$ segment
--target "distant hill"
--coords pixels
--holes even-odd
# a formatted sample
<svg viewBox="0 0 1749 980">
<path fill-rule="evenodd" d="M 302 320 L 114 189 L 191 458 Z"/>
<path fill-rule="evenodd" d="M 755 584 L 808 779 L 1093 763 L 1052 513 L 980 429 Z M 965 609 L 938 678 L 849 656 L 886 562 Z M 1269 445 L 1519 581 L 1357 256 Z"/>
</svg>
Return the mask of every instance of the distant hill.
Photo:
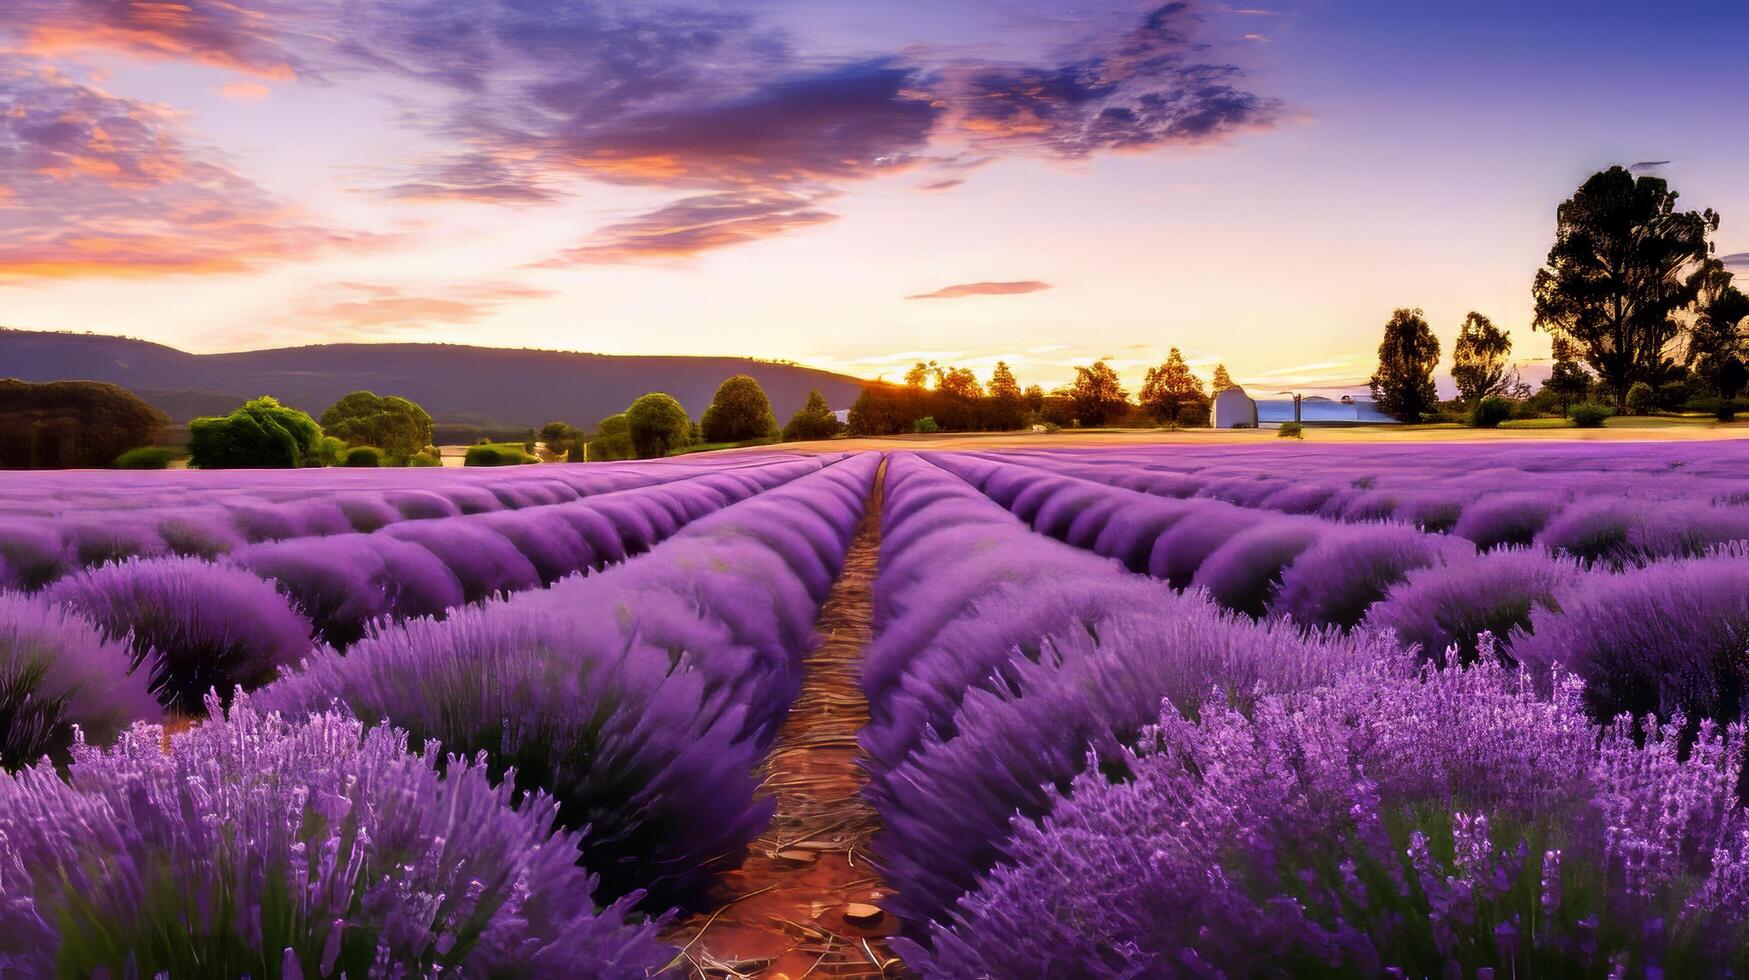
<svg viewBox="0 0 1749 980">
<path fill-rule="evenodd" d="M 859 392 L 858 378 L 804 367 L 728 357 L 627 356 L 434 344 L 334 344 L 232 353 L 196 355 L 147 341 L 104 335 L 0 329 L 0 376 L 30 381 L 89 380 L 110 382 L 128 388 L 178 421 L 231 410 L 247 398 L 267 394 L 316 415 L 347 392 L 360 389 L 408 397 L 424 406 L 437 421 L 530 428 L 557 419 L 586 427 L 627 407 L 636 397 L 651 391 L 667 391 L 697 417 L 723 379 L 742 372 L 759 380 L 781 421 L 803 404 L 810 388 L 819 388 L 834 408 L 849 408 Z"/>
</svg>

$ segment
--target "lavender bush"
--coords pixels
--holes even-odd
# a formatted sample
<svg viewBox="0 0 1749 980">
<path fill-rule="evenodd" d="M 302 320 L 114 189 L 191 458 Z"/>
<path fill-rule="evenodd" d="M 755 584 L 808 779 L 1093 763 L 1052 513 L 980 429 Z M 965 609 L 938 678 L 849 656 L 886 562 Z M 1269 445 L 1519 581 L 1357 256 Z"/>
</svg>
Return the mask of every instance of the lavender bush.
<svg viewBox="0 0 1749 980">
<path fill-rule="evenodd" d="M 1403 525 L 1376 524 L 1335 527 L 1287 567 L 1269 611 L 1307 625 L 1350 627 L 1360 622 L 1368 608 L 1411 571 L 1463 557 L 1473 550 L 1467 542 L 1427 534 Z"/>
<path fill-rule="evenodd" d="M 413 755 L 402 733 L 328 712 L 292 724 L 238 699 L 224 718 L 215 699 L 212 720 L 167 742 L 156 726 L 137 726 L 108 752 L 76 743 L 69 782 L 44 765 L 0 781 L 0 970 L 10 975 L 357 977 L 455 975 L 620 978 L 653 974 L 671 960 L 654 936 L 661 923 L 633 924 L 627 917 L 629 899 L 598 909 L 591 876 L 576 864 L 575 834 L 554 834 L 552 799 L 535 794 L 513 809 L 509 784 L 493 785 L 484 765 L 453 757 L 440 778 L 436 743 Z"/>
<path fill-rule="evenodd" d="M 43 593 L 49 602 L 67 607 L 93 622 L 108 639 L 126 642 L 132 654 L 132 669 L 144 670 L 148 687 L 167 709 L 185 714 L 199 714 L 207 692 L 215 689 L 227 695 L 236 687 L 252 688 L 272 679 L 280 666 L 293 664 L 310 648 L 312 628 L 270 585 L 241 569 L 187 558 L 164 558 L 114 563 L 63 578 Z"/>
<path fill-rule="evenodd" d="M 1501 637 L 1531 628 L 1532 614 L 1540 609 L 1552 614 L 1560 613 L 1562 598 L 1590 581 L 1577 562 L 1528 548 L 1504 548 L 1446 564 L 1411 570 L 1404 581 L 1392 587 L 1385 598 L 1368 609 L 1364 622 L 1368 628 L 1393 630 L 1402 642 L 1419 646 L 1422 656 L 1444 662 L 1446 650 L 1455 646 L 1463 663 L 1476 658 L 1480 633 Z"/>
<path fill-rule="evenodd" d="M 1415 678 L 1356 677 L 1302 697 L 1269 698 L 1247 713 L 1211 705 L 1194 724 L 1168 709 L 1125 762 L 1132 778 L 1118 784 L 1084 773 L 1042 824 L 1018 818 L 1004 859 L 923 943 L 895 943 L 912 967 L 927 976 L 1395 975 L 1400 976 L 1729 975 L 1747 955 L 1748 824 L 1734 794 L 1743 733 L 1704 725 L 1690 753 L 1678 753 L 1675 726 L 1589 725 L 1576 684 L 1558 677 L 1550 701 L 1524 676 L 1484 664 Z"/>
<path fill-rule="evenodd" d="M 713 874 L 736 857 L 769 819 L 770 801 L 754 801 L 756 749 L 740 736 L 745 709 L 708 698 L 702 675 L 673 665 L 666 651 L 606 631 L 582 629 L 572 616 L 495 605 L 461 610 L 445 621 L 418 620 L 385 630 L 340 655 L 317 655 L 298 672 L 258 692 L 255 707 L 298 717 L 321 713 L 337 700 L 368 725 L 386 720 L 409 733 L 415 747 L 436 742 L 452 753 L 483 758 L 494 779 L 512 773 L 519 792 L 551 794 L 563 826 L 585 831 L 581 843 L 584 865 L 601 877 L 605 896 L 647 891 L 656 910 L 701 897 Z"/>
<path fill-rule="evenodd" d="M 108 641 L 90 624 L 41 600 L 14 594 L 0 593 L 0 770 L 10 771 L 48 757 L 57 765 L 67 764 L 75 725 L 96 743 L 107 743 L 136 720 L 152 721 L 161 713 L 142 676 L 129 673 L 132 657 L 125 647 Z"/>
</svg>

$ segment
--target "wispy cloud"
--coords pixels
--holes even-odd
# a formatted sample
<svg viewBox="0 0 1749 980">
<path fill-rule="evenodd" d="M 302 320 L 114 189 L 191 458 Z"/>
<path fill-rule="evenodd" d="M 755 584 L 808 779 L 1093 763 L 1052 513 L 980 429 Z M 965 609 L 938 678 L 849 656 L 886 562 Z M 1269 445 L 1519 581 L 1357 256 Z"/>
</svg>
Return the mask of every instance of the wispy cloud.
<svg viewBox="0 0 1749 980">
<path fill-rule="evenodd" d="M 1008 295 L 1031 293 L 1053 288 L 1050 283 L 1034 280 L 1022 281 L 987 281 L 952 285 L 929 292 L 904 297 L 910 300 L 945 299 L 979 296 Z"/>
<path fill-rule="evenodd" d="M 179 136 L 177 116 L 164 107 L 112 95 L 33 59 L 16 57 L 0 76 L 0 130 L 0 178 L 10 205 L 0 210 L 0 279 L 21 280 L 91 276 L 135 276 L 238 272 L 270 262 L 307 258 L 330 249 L 380 247 L 389 237 L 346 232 L 320 226 L 252 182 L 190 149 Z"/>
<path fill-rule="evenodd" d="M 779 191 L 731 191 L 688 197 L 633 219 L 604 227 L 583 244 L 538 264 L 543 267 L 561 267 L 583 264 L 611 264 L 645 260 L 690 258 L 708 250 L 755 241 L 834 220 L 838 216 L 817 207 L 823 196 L 800 195 Z"/>
</svg>

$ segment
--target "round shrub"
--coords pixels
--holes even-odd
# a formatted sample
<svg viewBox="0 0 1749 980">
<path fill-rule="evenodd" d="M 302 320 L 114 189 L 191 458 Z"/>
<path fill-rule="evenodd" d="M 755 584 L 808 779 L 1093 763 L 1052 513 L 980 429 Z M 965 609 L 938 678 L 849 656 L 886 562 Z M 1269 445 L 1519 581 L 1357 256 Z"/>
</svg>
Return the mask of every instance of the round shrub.
<svg viewBox="0 0 1749 980">
<path fill-rule="evenodd" d="M 692 423 L 685 410 L 676 399 L 665 393 L 658 392 L 642 395 L 625 412 L 630 441 L 639 458 L 660 458 L 692 442 Z"/>
<path fill-rule="evenodd" d="M 700 433 L 706 442 L 738 442 L 775 437 L 779 434 L 778 424 L 768 398 L 757 381 L 748 375 L 737 375 L 724 381 L 717 389 L 710 404 L 700 418 Z"/>
<path fill-rule="evenodd" d="M 1668 717 L 1680 710 L 1688 719 L 1739 720 L 1749 665 L 1749 562 L 1738 554 L 1698 559 L 1666 561 L 1622 573 L 1587 576 L 1583 587 L 1569 591 L 1557 610 L 1540 609 L 1532 613 L 1529 635 L 1514 634 L 1509 652 L 1527 666 L 1546 671 L 1558 664 L 1585 681 L 1585 698 L 1595 718 L 1605 722 L 1622 713 Z"/>
<path fill-rule="evenodd" d="M 1314 518 L 1285 517 L 1263 520 L 1234 536 L 1216 550 L 1201 564 L 1192 580 L 1192 586 L 1205 589 L 1222 606 L 1256 618 L 1262 616 L 1273 589 L 1279 582 L 1284 569 L 1301 554 L 1316 543 L 1327 525 Z"/>
<path fill-rule="evenodd" d="M 76 745 L 68 782 L 45 766 L 0 779 L 0 851 L 9 874 L 0 887 L 8 964 L 22 976 L 489 976 L 611 978 L 654 976 L 674 954 L 655 939 L 665 920 L 631 925 L 625 900 L 598 910 L 591 875 L 577 864 L 576 835 L 554 833 L 552 799 L 537 794 L 512 807 L 512 786 L 495 784 L 484 767 L 454 757 L 440 776 L 438 745 L 413 755 L 402 732 L 326 712 L 297 723 L 259 712 L 242 698 L 228 714 L 165 741 L 158 727 L 139 726 L 108 752 Z"/>
<path fill-rule="evenodd" d="M 382 450 L 372 446 L 355 446 L 345 451 L 342 460 L 342 465 L 348 467 L 359 467 L 374 468 L 383 466 L 384 454 Z"/>
<path fill-rule="evenodd" d="M 133 658 L 125 647 L 106 640 L 91 624 L 41 600 L 0 592 L 0 770 L 11 771 L 48 757 L 57 765 L 67 764 L 75 725 L 91 740 L 105 744 L 136 720 L 156 720 L 161 713 L 141 676 L 129 673 Z"/>
<path fill-rule="evenodd" d="M 228 698 L 236 687 L 252 688 L 273 679 L 280 667 L 294 663 L 310 649 L 312 628 L 269 584 L 242 569 L 189 558 L 160 558 L 110 564 L 63 578 L 44 593 L 49 601 L 68 606 L 93 622 L 107 638 L 126 642 L 132 653 L 132 669 L 146 669 L 147 686 L 167 709 L 191 716 L 201 713 L 209 690 Z"/>
<path fill-rule="evenodd" d="M 750 741 L 736 737 L 744 717 L 740 708 L 709 703 L 700 673 L 675 668 L 668 652 L 621 636 L 617 630 L 580 629 L 573 616 L 494 605 L 460 610 L 444 622 L 412 621 L 365 639 L 342 656 L 324 655 L 258 694 L 257 705 L 296 717 L 324 710 L 336 698 L 369 725 L 386 718 L 407 731 L 415 744 L 437 745 L 466 757 L 483 752 L 494 779 L 514 768 L 517 790 L 552 794 L 563 826 L 588 830 L 581 842 L 584 866 L 602 877 L 604 894 L 616 897 L 648 888 L 652 910 L 699 898 L 717 870 L 733 863 L 770 817 L 771 801 L 754 801 L 759 753 Z"/>
<path fill-rule="evenodd" d="M 1551 556 L 1539 549 L 1510 548 L 1497 550 L 1442 565 L 1411 570 L 1404 581 L 1391 588 L 1386 597 L 1368 610 L 1363 624 L 1370 629 L 1392 629 L 1403 643 L 1418 645 L 1422 656 L 1444 664 L 1446 651 L 1455 645 L 1462 663 L 1476 659 L 1479 633 L 1487 632 L 1500 639 L 1530 626 L 1533 611 L 1543 609 L 1559 613 L 1561 596 L 1582 584 L 1585 572 L 1575 561 Z"/>
<path fill-rule="evenodd" d="M 1514 403 L 1502 397 L 1490 395 L 1479 400 L 1472 408 L 1469 415 L 1469 425 L 1479 428 L 1497 428 L 1501 423 L 1509 420 L 1513 417 Z"/>
<path fill-rule="evenodd" d="M 936 433 L 941 431 L 940 426 L 933 416 L 925 416 L 915 420 L 913 424 L 913 431 L 920 434 Z"/>
<path fill-rule="evenodd" d="M 398 396 L 379 396 L 368 390 L 350 392 L 321 414 L 320 423 L 325 432 L 352 445 L 379 446 L 386 452 L 402 456 L 414 454 L 431 443 L 433 436 L 433 421 L 420 405 Z"/>
<path fill-rule="evenodd" d="M 115 458 L 114 467 L 118 469 L 135 470 L 160 470 L 167 469 L 171 462 L 182 455 L 176 448 L 161 446 L 145 446 L 128 450 Z"/>
<path fill-rule="evenodd" d="M 1614 410 L 1605 405 L 1591 402 L 1584 402 L 1573 405 L 1569 410 L 1569 417 L 1575 426 L 1581 428 L 1598 428 L 1602 426 L 1605 420 L 1614 414 Z"/>
<path fill-rule="evenodd" d="M 321 463 L 312 453 L 322 433 L 315 420 L 305 413 L 282 405 L 271 397 L 263 396 L 247 402 L 228 416 L 197 418 L 190 423 L 190 464 L 202 469 L 297 467 Z"/>
<path fill-rule="evenodd" d="M 1656 404 L 1656 392 L 1647 382 L 1639 381 L 1632 384 L 1627 391 L 1625 399 L 1625 406 L 1628 414 L 1634 416 L 1642 416 L 1650 414 Z"/>
<path fill-rule="evenodd" d="M 1465 505 L 1452 531 L 1455 536 L 1469 540 L 1480 550 L 1506 546 L 1529 545 L 1564 504 L 1564 499 L 1555 493 L 1514 493 L 1491 494 Z"/>
<path fill-rule="evenodd" d="M 1278 431 L 1278 438 L 1285 438 L 1304 439 L 1304 428 L 1302 423 L 1298 422 L 1285 422 L 1280 424 Z"/>
</svg>

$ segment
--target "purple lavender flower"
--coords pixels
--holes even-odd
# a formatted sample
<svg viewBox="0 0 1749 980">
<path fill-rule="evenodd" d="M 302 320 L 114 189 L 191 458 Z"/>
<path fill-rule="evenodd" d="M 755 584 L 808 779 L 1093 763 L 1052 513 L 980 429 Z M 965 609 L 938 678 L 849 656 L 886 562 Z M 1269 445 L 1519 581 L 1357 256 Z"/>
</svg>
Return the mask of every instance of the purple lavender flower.
<svg viewBox="0 0 1749 980">
<path fill-rule="evenodd" d="M 128 672 L 133 660 L 125 646 L 109 642 L 85 621 L 34 597 L 0 593 L 0 770 L 11 771 L 47 756 L 60 766 L 69 761 L 74 725 L 97 743 L 107 743 L 136 720 L 155 721 L 161 713 L 142 676 Z"/>
</svg>

